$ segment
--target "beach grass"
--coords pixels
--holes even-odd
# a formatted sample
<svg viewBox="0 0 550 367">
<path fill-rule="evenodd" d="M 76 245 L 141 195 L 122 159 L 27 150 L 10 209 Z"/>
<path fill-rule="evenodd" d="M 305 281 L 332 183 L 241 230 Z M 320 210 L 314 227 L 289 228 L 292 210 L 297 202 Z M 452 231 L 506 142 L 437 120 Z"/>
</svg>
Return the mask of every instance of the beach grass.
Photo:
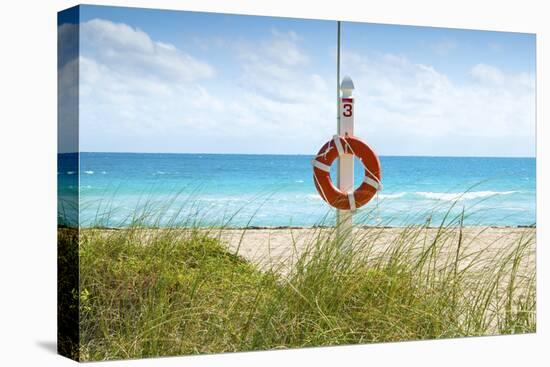
<svg viewBox="0 0 550 367">
<path fill-rule="evenodd" d="M 175 224 L 154 229 L 144 225 L 141 219 L 122 229 L 86 228 L 79 232 L 79 290 L 75 290 L 79 306 L 79 359 L 84 361 L 336 345 L 521 333 L 530 333 L 536 331 L 536 298 L 534 256 L 535 228 L 530 228 L 511 246 L 500 248 L 474 246 L 475 239 L 465 240 L 462 234 L 464 213 L 437 223 L 401 227 L 397 236 L 387 243 L 379 244 L 384 227 L 369 227 L 356 234 L 324 228 L 313 231 L 302 250 L 294 251 L 285 265 L 259 266 L 239 255 L 239 247 L 230 250 L 221 240 L 221 228 L 182 227 Z M 60 243 L 67 236 L 60 234 Z"/>
</svg>

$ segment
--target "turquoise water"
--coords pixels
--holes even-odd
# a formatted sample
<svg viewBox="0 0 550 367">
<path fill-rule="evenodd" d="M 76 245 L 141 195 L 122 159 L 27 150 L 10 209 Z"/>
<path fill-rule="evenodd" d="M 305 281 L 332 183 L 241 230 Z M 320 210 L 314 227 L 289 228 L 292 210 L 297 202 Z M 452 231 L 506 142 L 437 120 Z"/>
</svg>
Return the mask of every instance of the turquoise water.
<svg viewBox="0 0 550 367">
<path fill-rule="evenodd" d="M 334 213 L 316 192 L 312 181 L 311 156 L 283 155 L 156 154 L 104 153 L 80 153 L 80 225 L 124 226 L 128 224 L 133 214 L 148 211 L 151 224 L 166 225 L 172 219 L 195 218 L 203 225 L 227 224 L 233 226 L 305 226 L 334 223 Z M 464 209 L 466 213 L 465 223 L 471 225 L 530 225 L 535 223 L 536 193 L 535 158 L 415 157 L 381 157 L 384 188 L 380 195 L 358 211 L 355 221 L 366 224 L 393 225 L 422 224 L 431 216 L 434 222 L 440 221 L 454 203 L 451 213 L 456 214 Z M 60 196 L 75 190 L 77 173 L 61 157 L 58 171 Z M 363 177 L 357 164 L 355 176 L 358 183 Z M 152 211 L 161 207 L 164 215 L 160 218 Z"/>
</svg>

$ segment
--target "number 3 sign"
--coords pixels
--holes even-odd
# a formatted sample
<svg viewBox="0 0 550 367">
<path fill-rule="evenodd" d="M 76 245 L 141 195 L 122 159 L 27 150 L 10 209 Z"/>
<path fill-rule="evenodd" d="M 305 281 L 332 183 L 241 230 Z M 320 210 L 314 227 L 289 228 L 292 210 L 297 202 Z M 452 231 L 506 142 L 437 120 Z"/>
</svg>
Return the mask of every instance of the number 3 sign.
<svg viewBox="0 0 550 367">
<path fill-rule="evenodd" d="M 342 98 L 342 113 L 344 117 L 352 117 L 353 113 L 353 99 L 351 98 Z"/>
</svg>

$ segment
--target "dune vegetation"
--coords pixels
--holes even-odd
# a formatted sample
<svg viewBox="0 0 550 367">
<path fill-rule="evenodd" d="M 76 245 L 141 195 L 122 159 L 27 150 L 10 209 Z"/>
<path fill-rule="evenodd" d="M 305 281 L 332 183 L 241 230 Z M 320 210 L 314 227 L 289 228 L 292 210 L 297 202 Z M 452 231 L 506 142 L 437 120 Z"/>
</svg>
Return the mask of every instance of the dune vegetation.
<svg viewBox="0 0 550 367">
<path fill-rule="evenodd" d="M 398 236 L 378 250 L 380 227 L 366 228 L 360 236 L 345 235 L 323 227 L 315 231 L 304 250 L 293 254 L 284 272 L 277 266 L 259 267 L 222 243 L 218 233 L 224 229 L 172 226 L 153 229 L 138 221 L 121 229 L 87 228 L 79 230 L 78 251 L 80 269 L 78 290 L 72 289 L 79 311 L 78 359 L 82 361 L 320 346 L 534 332 L 536 327 L 536 301 L 534 256 L 535 228 L 528 228 L 513 246 L 499 249 L 475 246 L 472 239 L 465 241 L 462 235 L 464 213 L 452 218 L 446 217 L 438 227 L 429 223 L 401 228 Z M 76 237 L 65 229 L 59 229 L 60 250 Z M 437 233 L 428 237 L 428 230 Z"/>
</svg>

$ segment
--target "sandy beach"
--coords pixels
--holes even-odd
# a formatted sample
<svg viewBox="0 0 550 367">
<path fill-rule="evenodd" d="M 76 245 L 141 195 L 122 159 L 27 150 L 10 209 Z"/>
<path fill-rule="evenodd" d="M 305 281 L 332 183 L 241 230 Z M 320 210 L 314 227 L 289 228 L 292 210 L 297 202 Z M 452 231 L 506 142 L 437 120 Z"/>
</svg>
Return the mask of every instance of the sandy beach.
<svg viewBox="0 0 550 367">
<path fill-rule="evenodd" d="M 533 227 L 494 227 L 481 226 L 477 227 L 448 227 L 441 231 L 437 228 L 404 227 L 381 227 L 355 228 L 350 236 L 351 242 L 368 242 L 373 253 L 381 254 L 391 249 L 394 243 L 405 240 L 409 247 L 420 250 L 425 247 L 438 236 L 438 244 L 442 244 L 440 254 L 443 257 L 450 252 L 455 253 L 460 236 L 462 251 L 466 254 L 480 252 L 485 259 L 490 260 L 492 256 L 513 248 L 521 241 L 528 241 L 531 261 L 529 267 L 535 267 L 535 256 L 536 244 L 534 238 L 537 229 Z M 288 228 L 256 228 L 212 229 L 204 230 L 209 236 L 217 238 L 233 253 L 237 253 L 261 268 L 275 268 L 284 273 L 292 260 L 297 258 L 313 243 L 322 238 L 333 237 L 337 235 L 334 228 L 314 228 L 290 227 Z M 168 229 L 144 229 L 143 232 L 147 237 Z M 189 229 L 170 229 L 185 234 Z M 104 234 L 114 230 L 100 229 Z"/>
<path fill-rule="evenodd" d="M 381 254 L 390 249 L 395 242 L 406 236 L 410 246 L 420 250 L 432 241 L 440 233 L 439 243 L 444 242 L 440 256 L 445 257 L 450 252 L 455 253 L 460 235 L 465 258 L 467 254 L 481 253 L 481 263 L 497 255 L 515 247 L 519 241 L 529 241 L 529 254 L 530 260 L 525 270 L 532 270 L 535 266 L 536 241 L 532 238 L 536 233 L 536 228 L 504 227 L 464 227 L 461 232 L 458 228 L 452 229 L 448 228 L 441 234 L 437 228 L 425 228 L 421 230 L 413 227 L 406 232 L 404 228 L 396 227 L 376 227 L 372 228 L 356 228 L 351 235 L 352 241 L 367 241 L 373 244 L 372 248 L 373 252 Z M 225 229 L 214 233 L 229 248 L 253 263 L 264 269 L 271 268 L 283 273 L 289 268 L 291 262 L 299 256 L 317 239 L 336 235 L 333 228 L 263 228 L 261 229 Z"/>
<path fill-rule="evenodd" d="M 282 264 L 294 255 L 300 255 L 312 240 L 321 236 L 335 236 L 334 229 L 298 228 L 275 228 L 271 229 L 227 229 L 220 232 L 220 237 L 223 243 L 250 261 L 261 266 L 268 264 Z M 513 247 L 519 241 L 535 234 L 537 228 L 499 227 L 464 227 L 462 231 L 462 241 L 471 253 L 485 248 L 489 251 L 483 251 L 485 256 Z M 377 227 L 373 228 L 355 228 L 351 236 L 355 240 L 372 241 L 374 244 L 373 249 L 380 252 L 384 251 L 404 233 L 404 229 L 399 227 Z M 438 228 L 427 228 L 418 237 L 411 233 L 417 229 L 409 230 L 410 238 L 414 247 L 421 248 L 425 242 L 430 242 L 438 233 Z M 457 228 L 452 230 L 446 229 L 443 237 L 446 243 L 446 250 L 455 251 L 460 232 Z M 536 244 L 533 240 L 531 250 L 534 256 Z"/>
</svg>

